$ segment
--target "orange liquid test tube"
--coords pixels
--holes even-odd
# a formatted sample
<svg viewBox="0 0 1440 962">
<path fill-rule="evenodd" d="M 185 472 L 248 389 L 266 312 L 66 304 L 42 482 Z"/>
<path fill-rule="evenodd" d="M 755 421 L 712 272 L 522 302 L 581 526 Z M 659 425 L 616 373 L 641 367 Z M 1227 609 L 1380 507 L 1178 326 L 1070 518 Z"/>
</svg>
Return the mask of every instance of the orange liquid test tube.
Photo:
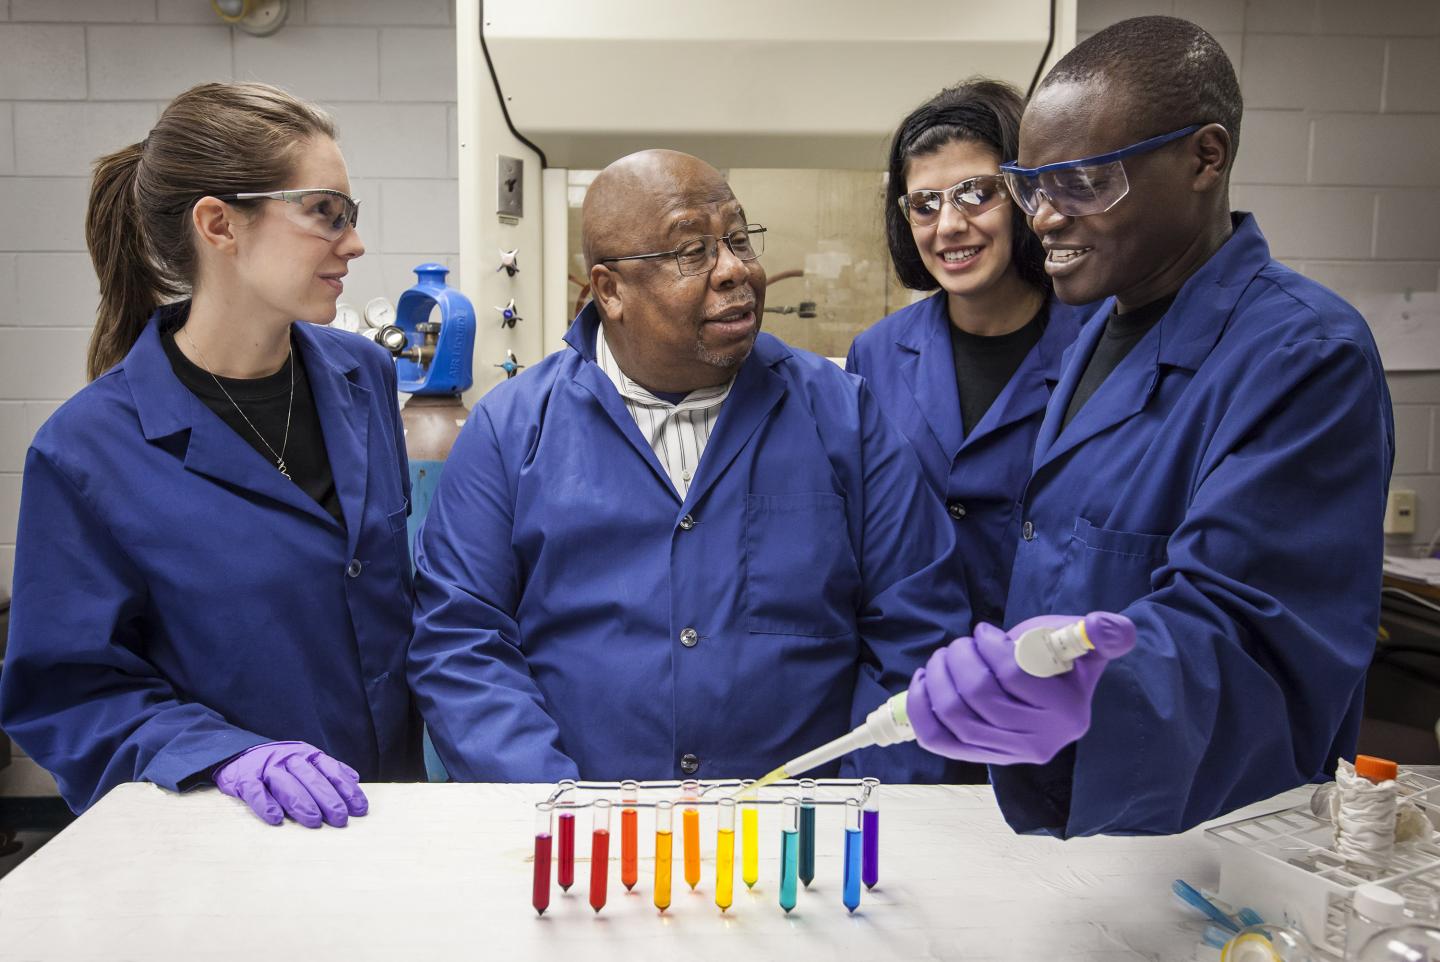
<svg viewBox="0 0 1440 962">
<path fill-rule="evenodd" d="M 683 813 L 684 845 L 684 868 L 686 882 L 693 891 L 700 880 L 700 866 L 699 811 L 694 808 L 686 808 Z"/>
<path fill-rule="evenodd" d="M 700 880 L 700 865 L 699 810 L 692 804 L 687 804 L 682 813 L 684 868 L 685 879 L 691 890 L 695 889 Z M 688 803 L 699 798 L 699 782 L 694 780 L 687 780 L 682 783 L 682 797 Z"/>
<path fill-rule="evenodd" d="M 632 890 L 638 880 L 638 813 L 634 805 L 638 798 L 638 783 L 632 780 L 627 780 L 621 784 L 622 794 L 621 830 L 621 879 L 627 890 Z"/>
</svg>

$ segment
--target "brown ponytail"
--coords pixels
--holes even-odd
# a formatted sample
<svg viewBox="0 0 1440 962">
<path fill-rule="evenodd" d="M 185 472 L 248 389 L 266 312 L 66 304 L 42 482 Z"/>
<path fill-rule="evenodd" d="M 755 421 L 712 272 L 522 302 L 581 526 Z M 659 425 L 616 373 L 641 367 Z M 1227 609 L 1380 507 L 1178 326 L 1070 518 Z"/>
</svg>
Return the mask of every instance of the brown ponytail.
<svg viewBox="0 0 1440 962">
<path fill-rule="evenodd" d="M 88 351 L 88 377 L 93 380 L 124 356 L 139 336 L 150 314 L 160 304 L 160 297 L 178 295 L 184 291 L 158 274 L 145 250 L 135 197 L 135 183 L 143 149 L 138 143 L 97 160 L 86 219 L 86 241 L 100 284 L 101 300 Z"/>
<path fill-rule="evenodd" d="M 86 241 L 99 281 L 101 299 L 87 357 L 88 376 L 92 380 L 123 359 L 140 336 L 152 312 L 161 305 L 194 291 L 196 255 L 189 214 L 196 200 L 211 194 L 280 190 L 292 170 L 297 151 L 310 137 L 335 135 L 333 123 L 321 110 L 269 85 L 250 83 L 211 83 L 192 87 L 169 104 L 147 139 L 97 160 L 86 217 Z"/>
</svg>

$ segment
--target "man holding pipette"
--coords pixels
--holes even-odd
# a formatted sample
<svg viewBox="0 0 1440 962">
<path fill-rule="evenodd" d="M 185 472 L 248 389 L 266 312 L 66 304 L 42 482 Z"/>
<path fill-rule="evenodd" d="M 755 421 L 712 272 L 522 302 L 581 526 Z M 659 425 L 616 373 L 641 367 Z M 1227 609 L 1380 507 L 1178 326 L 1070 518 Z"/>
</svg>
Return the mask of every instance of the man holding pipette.
<svg viewBox="0 0 1440 962">
<path fill-rule="evenodd" d="M 1060 834 L 1172 833 L 1328 774 L 1340 755 L 1354 756 L 1364 685 L 1378 626 L 1383 512 L 1394 449 L 1390 404 L 1379 356 L 1364 320 L 1337 296 L 1273 260 L 1254 216 L 1229 209 L 1228 182 L 1240 133 L 1242 102 L 1233 67 L 1215 39 L 1193 23 L 1169 17 L 1141 17 L 1116 24 L 1076 45 L 1043 80 L 1023 114 L 1018 159 L 1001 165 L 1011 195 L 1043 242 L 1056 295 L 1068 303 L 1103 302 L 1067 355 L 1039 434 L 1007 605 L 1008 622 L 1050 610 L 1110 608 L 1134 621 L 1137 644 L 1097 682 L 1088 731 L 1047 764 L 992 767 L 992 783 L 1007 820 L 1018 830 Z"/>
</svg>

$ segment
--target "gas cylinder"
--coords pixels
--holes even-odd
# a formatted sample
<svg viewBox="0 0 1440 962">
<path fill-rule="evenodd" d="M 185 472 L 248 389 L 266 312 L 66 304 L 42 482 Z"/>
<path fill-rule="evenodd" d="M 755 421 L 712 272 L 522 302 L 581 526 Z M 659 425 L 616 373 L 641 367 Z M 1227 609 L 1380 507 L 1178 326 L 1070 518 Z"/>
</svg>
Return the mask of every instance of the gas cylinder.
<svg viewBox="0 0 1440 962">
<path fill-rule="evenodd" d="M 417 283 L 401 294 L 396 306 L 396 324 L 405 334 L 405 346 L 397 353 L 396 364 L 399 391 L 412 395 L 402 409 L 411 484 L 411 511 L 408 524 L 410 543 L 427 513 L 444 464 L 469 413 L 460 395 L 473 384 L 472 359 L 476 329 L 473 305 L 464 295 L 444 282 L 449 269 L 439 263 L 425 263 L 415 268 Z"/>
</svg>

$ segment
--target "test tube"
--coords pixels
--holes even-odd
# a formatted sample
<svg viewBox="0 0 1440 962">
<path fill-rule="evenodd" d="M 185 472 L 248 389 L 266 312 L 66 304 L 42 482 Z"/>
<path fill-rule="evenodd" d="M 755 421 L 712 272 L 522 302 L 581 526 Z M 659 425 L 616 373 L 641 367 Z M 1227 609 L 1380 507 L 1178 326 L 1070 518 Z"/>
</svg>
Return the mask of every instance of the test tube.
<svg viewBox="0 0 1440 962">
<path fill-rule="evenodd" d="M 717 814 L 717 846 L 715 902 L 722 912 L 726 911 L 733 901 L 735 800 L 731 798 L 723 798 L 718 801 Z"/>
<path fill-rule="evenodd" d="M 753 794 L 742 795 L 741 806 L 742 836 L 742 878 L 748 888 L 752 888 L 758 880 L 758 809 L 757 800 Z M 747 779 L 742 781 L 742 791 L 747 788 L 753 789 L 756 780 Z"/>
<path fill-rule="evenodd" d="M 574 880 L 574 855 L 575 815 L 573 811 L 565 810 L 558 814 L 558 832 L 557 881 L 563 891 L 568 891 Z"/>
<path fill-rule="evenodd" d="M 861 893 L 862 848 L 861 806 L 858 799 L 851 798 L 845 801 L 845 833 L 842 900 L 847 909 L 853 913 L 860 903 Z"/>
<path fill-rule="evenodd" d="M 686 804 L 682 814 L 684 865 L 685 880 L 693 892 L 700 879 L 701 867 L 700 863 L 699 812 L 695 804 Z M 687 803 L 699 798 L 699 785 L 697 781 L 688 780 L 682 783 L 682 794 Z"/>
<path fill-rule="evenodd" d="M 622 842 L 621 861 L 622 881 L 627 890 L 632 890 L 638 879 L 638 814 L 635 804 L 638 800 L 639 783 L 631 779 L 621 782 L 622 800 L 621 822 Z"/>
<path fill-rule="evenodd" d="M 671 897 L 673 802 L 663 800 L 656 803 L 655 814 L 656 832 L 654 890 L 654 904 L 663 913 L 670 904 Z"/>
<path fill-rule="evenodd" d="M 608 866 L 611 812 L 612 803 L 605 799 L 597 799 L 592 805 L 592 821 L 593 827 L 589 902 L 597 914 L 606 904 L 608 885 Z"/>
<path fill-rule="evenodd" d="M 863 851 L 863 864 L 862 879 L 867 889 L 871 889 L 878 883 L 879 873 L 879 820 L 880 814 L 878 800 L 879 780 L 874 778 L 866 778 L 861 781 L 865 799 L 862 812 Z"/>
<path fill-rule="evenodd" d="M 538 914 L 543 915 L 549 906 L 552 846 L 552 829 L 553 805 L 547 801 L 536 805 L 534 861 L 533 872 L 532 903 Z"/>
<path fill-rule="evenodd" d="M 779 903 L 787 914 L 796 906 L 797 891 L 800 800 L 792 796 L 783 798 L 782 811 L 781 868 Z"/>
<path fill-rule="evenodd" d="M 799 879 L 807 889 L 814 879 L 815 841 L 815 808 L 816 782 L 809 778 L 800 780 L 801 797 L 799 819 Z"/>
</svg>

